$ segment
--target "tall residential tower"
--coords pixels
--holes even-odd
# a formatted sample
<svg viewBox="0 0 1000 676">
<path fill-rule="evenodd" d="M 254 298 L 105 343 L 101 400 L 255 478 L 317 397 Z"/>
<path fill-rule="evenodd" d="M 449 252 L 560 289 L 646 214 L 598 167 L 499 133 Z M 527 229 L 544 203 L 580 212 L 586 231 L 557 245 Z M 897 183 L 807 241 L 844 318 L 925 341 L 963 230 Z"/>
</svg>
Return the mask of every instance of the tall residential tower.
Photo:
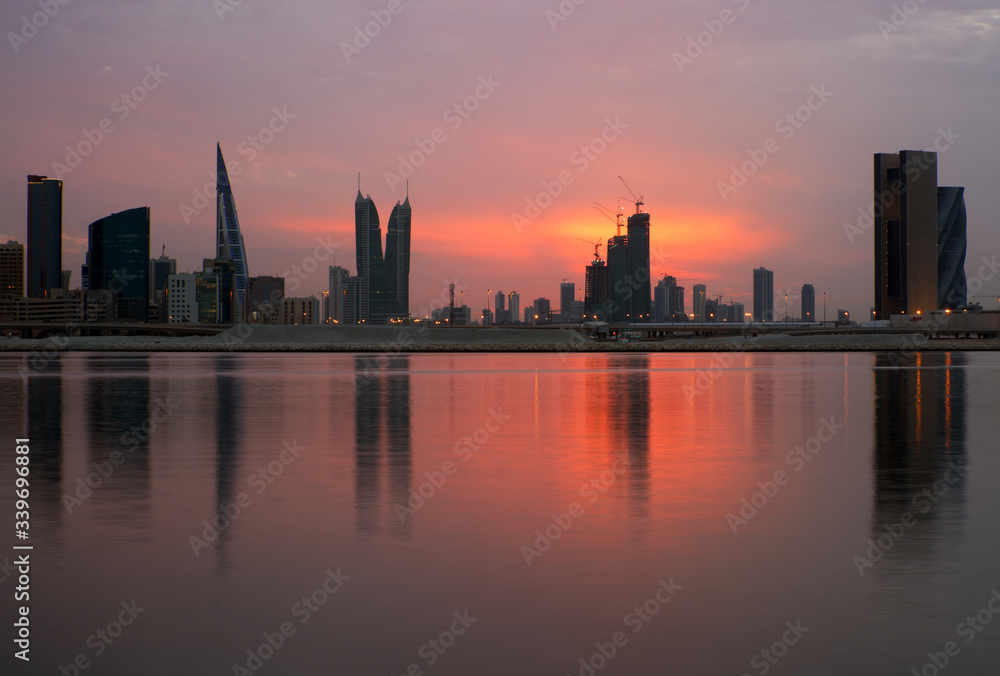
<svg viewBox="0 0 1000 676">
<path fill-rule="evenodd" d="M 221 150 L 221 145 L 217 144 L 217 249 L 216 258 L 232 260 L 235 279 L 235 286 L 233 302 L 233 318 L 236 323 L 245 321 L 249 275 L 246 252 L 227 170 Z"/>
</svg>

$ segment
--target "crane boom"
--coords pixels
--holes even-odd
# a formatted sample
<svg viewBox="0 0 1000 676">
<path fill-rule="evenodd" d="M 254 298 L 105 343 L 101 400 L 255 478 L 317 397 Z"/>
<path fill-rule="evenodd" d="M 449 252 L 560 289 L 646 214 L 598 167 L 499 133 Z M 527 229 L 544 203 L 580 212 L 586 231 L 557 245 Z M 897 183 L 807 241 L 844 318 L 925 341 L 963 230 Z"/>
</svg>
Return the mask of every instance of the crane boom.
<svg viewBox="0 0 1000 676">
<path fill-rule="evenodd" d="M 617 176 L 632 196 L 633 199 L 636 206 L 636 215 L 642 212 L 641 208 L 644 204 L 642 195 L 637 196 L 636 194 L 624 180 L 621 176 Z"/>
</svg>

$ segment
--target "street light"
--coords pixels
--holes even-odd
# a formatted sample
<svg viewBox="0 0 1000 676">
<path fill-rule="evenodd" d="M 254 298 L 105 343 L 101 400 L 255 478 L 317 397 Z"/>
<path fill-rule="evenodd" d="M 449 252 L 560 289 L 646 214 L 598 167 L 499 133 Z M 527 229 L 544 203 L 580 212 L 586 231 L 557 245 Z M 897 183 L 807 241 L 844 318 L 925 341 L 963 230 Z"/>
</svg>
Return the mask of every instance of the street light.
<svg viewBox="0 0 1000 676">
<path fill-rule="evenodd" d="M 825 327 L 825 325 L 827 320 L 826 309 L 826 291 L 823 292 L 824 306 L 824 318 L 823 323 Z"/>
</svg>

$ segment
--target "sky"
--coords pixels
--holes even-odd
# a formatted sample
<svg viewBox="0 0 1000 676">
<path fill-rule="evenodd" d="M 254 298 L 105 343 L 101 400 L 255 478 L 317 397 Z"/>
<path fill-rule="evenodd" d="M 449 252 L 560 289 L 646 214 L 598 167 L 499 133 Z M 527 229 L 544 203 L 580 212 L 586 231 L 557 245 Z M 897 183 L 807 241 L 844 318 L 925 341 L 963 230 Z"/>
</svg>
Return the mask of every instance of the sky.
<svg viewBox="0 0 1000 676">
<path fill-rule="evenodd" d="M 872 153 L 937 148 L 939 185 L 964 185 L 968 224 L 967 274 L 982 278 L 980 303 L 995 308 L 1000 279 L 982 260 L 997 256 L 1000 169 L 1000 8 L 980 1 L 728 0 L 678 2 L 583 0 L 508 0 L 502 3 L 412 0 L 266 2 L 262 0 L 5 0 L 0 7 L 0 121 L 0 238 L 26 242 L 26 174 L 41 174 L 64 179 L 64 266 L 78 287 L 90 222 L 133 207 L 151 207 L 151 252 L 177 258 L 179 271 L 194 271 L 215 251 L 214 176 L 217 141 L 227 161 L 252 275 L 284 275 L 289 297 L 326 290 L 332 262 L 356 272 L 353 204 L 359 186 L 375 200 L 384 230 L 393 205 L 408 193 L 413 213 L 410 311 L 422 316 L 445 300 L 451 282 L 478 317 L 491 291 L 519 292 L 522 308 L 541 295 L 557 303 L 563 278 L 582 288 L 595 243 L 615 235 L 615 224 L 594 208 L 594 202 L 629 213 L 636 209 L 621 176 L 650 213 L 653 277 L 671 274 L 686 288 L 689 312 L 692 284 L 706 283 L 709 296 L 752 304 L 752 268 L 773 269 L 778 318 L 786 292 L 795 316 L 802 283 L 815 285 L 818 316 L 825 292 L 830 319 L 839 307 L 864 320 L 873 304 L 873 234 L 863 215 L 872 203 Z"/>
</svg>

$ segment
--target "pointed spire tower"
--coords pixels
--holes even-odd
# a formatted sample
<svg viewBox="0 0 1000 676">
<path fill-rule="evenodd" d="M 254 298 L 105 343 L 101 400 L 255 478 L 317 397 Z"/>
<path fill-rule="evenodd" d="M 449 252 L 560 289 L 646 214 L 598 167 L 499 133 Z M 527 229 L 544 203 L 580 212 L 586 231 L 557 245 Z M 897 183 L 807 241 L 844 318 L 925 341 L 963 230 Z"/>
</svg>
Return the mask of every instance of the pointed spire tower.
<svg viewBox="0 0 1000 676">
<path fill-rule="evenodd" d="M 235 275 L 234 316 L 236 322 L 242 322 L 246 305 L 249 274 L 245 248 L 226 166 L 221 150 L 221 145 L 217 143 L 217 258 L 224 258 L 232 260 Z"/>
<path fill-rule="evenodd" d="M 390 285 L 394 293 L 401 316 L 405 318 L 409 316 L 409 286 L 410 254 L 411 210 L 408 198 L 408 180 L 407 182 L 407 194 L 403 204 L 397 203 L 391 212 L 387 226 L 386 253 L 386 267 Z"/>
</svg>

